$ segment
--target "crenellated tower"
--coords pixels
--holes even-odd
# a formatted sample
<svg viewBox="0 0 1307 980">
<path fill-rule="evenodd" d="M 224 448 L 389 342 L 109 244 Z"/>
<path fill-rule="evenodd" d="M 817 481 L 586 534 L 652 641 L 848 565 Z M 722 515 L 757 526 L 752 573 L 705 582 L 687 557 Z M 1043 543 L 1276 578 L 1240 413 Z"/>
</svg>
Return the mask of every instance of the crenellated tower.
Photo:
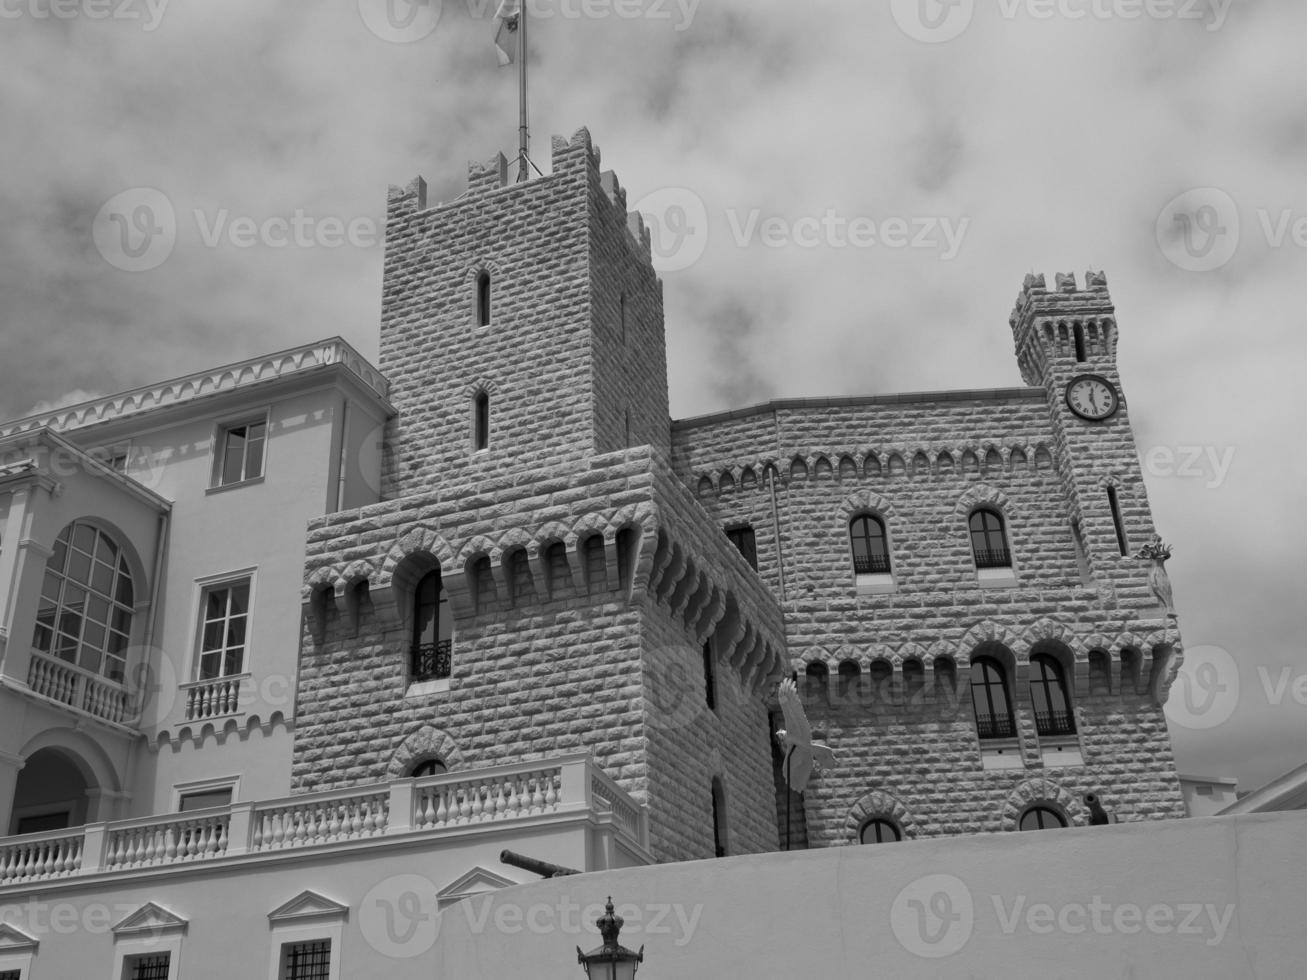
<svg viewBox="0 0 1307 980">
<path fill-rule="evenodd" d="M 1028 385 L 1045 388 L 1059 476 L 1063 482 L 1073 534 L 1085 571 L 1099 587 L 1109 589 L 1123 605 L 1152 612 L 1158 603 L 1147 583 L 1147 565 L 1133 556 L 1156 534 L 1117 363 L 1118 323 L 1104 273 L 1089 271 L 1081 289 L 1074 274 L 1056 274 L 1054 290 L 1049 291 L 1043 275 L 1027 275 L 1010 321 L 1022 376 Z"/>
<path fill-rule="evenodd" d="M 451 203 L 430 205 L 422 178 L 389 194 L 379 364 L 390 381 L 399 415 L 390 437 L 385 483 L 387 497 L 414 492 L 452 478 L 490 474 L 505 467 L 527 468 L 646 444 L 665 455 L 670 441 L 661 284 L 650 262 L 650 238 L 638 214 L 627 214 L 624 194 L 612 173 L 600 172 L 600 153 L 584 128 L 570 140 L 554 138 L 551 175 L 521 183 L 509 183 L 505 156 L 470 166 L 467 192 Z"/>
</svg>

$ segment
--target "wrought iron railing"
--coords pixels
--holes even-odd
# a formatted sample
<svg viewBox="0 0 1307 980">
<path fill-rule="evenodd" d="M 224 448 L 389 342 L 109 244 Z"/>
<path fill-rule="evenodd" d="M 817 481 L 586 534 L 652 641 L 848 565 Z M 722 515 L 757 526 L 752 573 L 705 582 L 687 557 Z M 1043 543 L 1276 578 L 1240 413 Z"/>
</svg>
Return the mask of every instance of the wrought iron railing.
<svg viewBox="0 0 1307 980">
<path fill-rule="evenodd" d="M 452 664 L 452 640 L 442 640 L 434 643 L 413 645 L 410 654 L 410 662 L 411 680 L 416 682 L 437 679 L 446 679 L 451 676 Z"/>
<path fill-rule="evenodd" d="M 975 565 L 979 569 L 1002 568 L 1011 568 L 1011 549 L 1002 548 L 1000 549 L 975 549 Z"/>
<path fill-rule="evenodd" d="M 976 719 L 977 731 L 981 739 L 990 739 L 1013 738 L 1017 734 L 1013 719 L 1009 716 L 994 716 L 977 714 Z"/>
<path fill-rule="evenodd" d="M 1057 711 L 1043 712 L 1035 711 L 1037 733 L 1041 736 L 1059 736 L 1075 734 L 1076 730 L 1073 714 L 1065 711 Z"/>
<path fill-rule="evenodd" d="M 886 574 L 890 572 L 890 563 L 888 555 L 874 555 L 858 556 L 854 555 L 855 574 Z"/>
</svg>

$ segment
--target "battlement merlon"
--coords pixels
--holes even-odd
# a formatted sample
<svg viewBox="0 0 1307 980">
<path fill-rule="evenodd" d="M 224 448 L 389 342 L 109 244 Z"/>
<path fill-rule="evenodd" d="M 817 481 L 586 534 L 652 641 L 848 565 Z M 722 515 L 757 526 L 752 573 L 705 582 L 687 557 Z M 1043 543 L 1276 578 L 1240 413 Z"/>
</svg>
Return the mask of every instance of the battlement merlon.
<svg viewBox="0 0 1307 980">
<path fill-rule="evenodd" d="M 1114 306 L 1104 272 L 1091 270 L 1085 273 L 1084 288 L 1079 287 L 1075 273 L 1057 273 L 1054 278 L 1054 289 L 1050 291 L 1043 274 L 1027 274 L 1009 320 L 1013 335 L 1016 354 L 1023 378 L 1029 386 L 1047 385 L 1051 363 L 1054 359 L 1075 354 L 1074 339 L 1077 327 L 1093 336 L 1092 348 L 1108 363 L 1115 363 L 1117 335 Z"/>
<path fill-rule="evenodd" d="M 501 151 L 487 161 L 473 161 L 468 164 L 467 191 L 452 201 L 432 204 L 428 202 L 426 181 L 420 175 L 403 187 L 392 185 L 388 188 L 387 222 L 401 221 L 426 210 L 459 205 L 469 200 L 518 186 L 529 186 L 540 180 L 579 173 L 598 183 L 611 205 L 620 211 L 621 222 L 627 226 L 635 252 L 651 265 L 651 235 L 639 213 L 627 211 L 625 194 L 612 171 L 600 172 L 601 154 L 586 127 L 582 127 L 570 138 L 554 136 L 551 143 L 552 173 L 546 177 L 536 177 L 520 185 L 510 181 L 509 161 Z"/>
</svg>

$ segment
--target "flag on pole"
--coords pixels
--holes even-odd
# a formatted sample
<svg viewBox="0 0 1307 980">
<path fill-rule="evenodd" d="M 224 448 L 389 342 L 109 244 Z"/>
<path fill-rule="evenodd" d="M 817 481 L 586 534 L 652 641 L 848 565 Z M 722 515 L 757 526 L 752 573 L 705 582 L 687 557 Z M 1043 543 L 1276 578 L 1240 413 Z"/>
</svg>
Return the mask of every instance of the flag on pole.
<svg viewBox="0 0 1307 980">
<path fill-rule="evenodd" d="M 499 62 L 501 67 L 514 63 L 517 57 L 518 35 L 522 13 L 522 0 L 501 0 L 496 17 L 497 26 L 495 40 Z"/>
</svg>

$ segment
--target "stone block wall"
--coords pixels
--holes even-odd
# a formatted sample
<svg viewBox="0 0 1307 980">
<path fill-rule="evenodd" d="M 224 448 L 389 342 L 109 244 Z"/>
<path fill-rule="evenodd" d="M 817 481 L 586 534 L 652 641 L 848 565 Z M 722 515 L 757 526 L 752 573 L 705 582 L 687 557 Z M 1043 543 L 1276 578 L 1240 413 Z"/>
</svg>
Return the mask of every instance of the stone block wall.
<svg viewBox="0 0 1307 980">
<path fill-rule="evenodd" d="M 652 810 L 653 851 L 663 860 L 712 857 L 711 778 L 725 772 L 733 844 L 742 851 L 775 848 L 775 827 L 765 802 L 769 785 L 763 700 L 766 682 L 779 674 L 784 654 L 778 614 L 765 589 L 702 511 L 648 447 L 537 470 L 530 482 L 510 478 L 457 484 L 325 518 L 310 527 L 293 775 L 295 791 L 325 789 L 404 775 L 414 763 L 435 755 L 453 770 L 590 749 L 609 775 Z M 447 690 L 418 694 L 408 670 L 413 587 L 425 571 L 438 566 L 454 609 L 453 667 Z M 709 638 L 720 650 L 719 712 L 701 712 L 704 673 L 689 668 Z M 587 577 L 583 542 L 595 532 L 604 535 L 606 567 L 602 582 Z M 510 594 L 509 557 L 524 547 L 533 573 L 528 595 Z M 554 541 L 566 545 L 570 585 L 548 576 L 542 556 Z M 493 601 L 477 591 L 469 569 L 484 555 L 497 578 Z M 618 535 L 627 528 L 634 534 L 626 569 L 619 568 Z"/>
<path fill-rule="evenodd" d="M 1093 790 L 1121 820 L 1184 816 L 1162 705 L 1181 650 L 1178 632 L 1147 583 L 1148 562 L 1120 554 L 1110 516 L 1077 509 L 1076 490 L 1110 475 L 1120 488 L 1124 524 L 1130 540 L 1145 542 L 1154 532 L 1126 416 L 1093 427 L 1061 416 L 1061 388 L 1018 389 L 791 401 L 673 423 L 673 460 L 678 473 L 720 527 L 749 524 L 755 531 L 760 575 L 783 605 L 792 668 L 802 675 L 813 662 L 825 665 L 829 680 L 813 683 L 807 699 L 812 724 L 837 752 L 838 770 L 815 777 L 806 794 L 807 833 L 813 846 L 855 842 L 863 818 L 891 815 L 911 837 L 1014 829 L 1024 806 L 1041 800 L 1053 803 L 1075 823 L 1086 819 L 1082 795 Z M 1004 769 L 986 768 L 971 706 L 968 663 L 977 652 L 996 656 L 1005 664 L 1018 730 Z M 1029 687 L 1032 653 L 1049 652 L 1068 668 L 1077 726 L 1076 736 L 1055 740 L 1037 735 Z M 878 515 L 887 526 L 894 590 L 884 595 L 860 591 L 852 565 L 848 522 L 862 512 Z M 966 519 L 981 504 L 1004 514 L 1015 580 L 999 588 L 978 579 Z M 1080 752 L 1083 765 L 1044 763 L 1054 740 Z M 1083 518 L 1086 554 L 1078 554 L 1071 515 Z M 857 664 L 857 678 L 840 677 L 840 665 Z"/>
</svg>

